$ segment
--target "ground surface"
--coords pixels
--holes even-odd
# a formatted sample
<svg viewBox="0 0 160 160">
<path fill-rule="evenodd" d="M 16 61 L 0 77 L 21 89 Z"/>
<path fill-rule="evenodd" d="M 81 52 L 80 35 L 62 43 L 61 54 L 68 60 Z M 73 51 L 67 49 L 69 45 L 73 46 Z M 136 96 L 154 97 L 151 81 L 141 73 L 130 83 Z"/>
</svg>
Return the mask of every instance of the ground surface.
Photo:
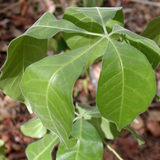
<svg viewBox="0 0 160 160">
<path fill-rule="evenodd" d="M 7 47 L 10 41 L 14 38 L 20 35 L 36 21 L 45 11 L 49 11 L 55 14 L 58 19 L 60 19 L 66 7 L 67 7 L 72 3 L 68 0 L 58 0 L 53 2 L 52 0 L 8 0 L 0 0 L 0 67 L 4 63 L 6 56 Z M 144 139 L 146 143 L 139 147 L 135 139 L 129 132 L 125 130 L 122 135 L 111 141 L 106 141 L 126 160 L 160 160 L 160 103 L 155 98 L 152 103 L 146 112 L 137 117 L 131 125 L 132 128 Z M 30 115 L 27 110 L 25 106 L 19 102 L 13 100 L 7 96 L 0 92 L 0 138 L 5 141 L 5 145 L 8 149 L 6 150 L 6 154 L 9 160 L 26 160 L 25 152 L 24 152 L 27 145 L 35 140 L 31 138 L 24 136 L 19 130 L 21 125 L 31 118 L 35 116 L 34 114 Z M 141 33 L 144 29 L 149 21 L 156 17 L 160 16 L 160 8 L 157 4 L 160 4 L 160 2 L 155 0 L 150 1 L 149 6 L 147 3 L 149 1 L 138 0 L 146 3 L 145 4 L 132 1 L 126 0 L 108 0 L 103 3 L 103 7 L 109 7 L 122 6 L 124 9 L 125 27 L 132 31 L 137 33 Z M 73 92 L 74 98 L 74 102 L 80 102 L 84 104 L 95 105 L 95 90 L 90 78 L 84 74 L 76 81 L 75 86 Z M 105 147 L 104 152 L 103 160 L 115 160 L 117 159 L 114 154 Z M 155 72 L 157 83 L 157 93 L 160 94 L 160 81 L 160 67 L 158 67 Z M 98 77 L 98 72 L 100 68 L 101 62 L 97 62 L 99 63 L 94 64 L 93 69 L 95 77 Z M 77 0 L 71 2 L 80 6 L 88 5 Z M 53 50 L 51 50 L 46 54 L 50 55 L 54 54 Z M 52 155 L 55 156 L 55 150 Z M 156 4 L 153 2 L 158 2 Z"/>
</svg>

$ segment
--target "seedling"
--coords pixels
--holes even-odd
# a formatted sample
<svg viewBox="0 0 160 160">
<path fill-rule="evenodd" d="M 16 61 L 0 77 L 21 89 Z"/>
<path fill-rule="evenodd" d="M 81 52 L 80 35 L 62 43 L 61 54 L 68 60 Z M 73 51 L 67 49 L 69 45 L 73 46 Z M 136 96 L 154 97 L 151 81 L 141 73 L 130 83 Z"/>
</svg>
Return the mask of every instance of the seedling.
<svg viewBox="0 0 160 160">
<path fill-rule="evenodd" d="M 103 144 L 102 142 L 104 138 L 112 139 L 119 135 L 124 128 L 130 130 L 138 140 L 140 144 L 143 143 L 142 139 L 128 126 L 138 115 L 146 110 L 156 93 L 156 84 L 153 69 L 155 69 L 160 60 L 160 50 L 154 41 L 136 34 L 124 28 L 122 8 L 103 8 L 96 7 L 92 8 L 70 8 L 66 9 L 63 19 L 58 20 L 50 13 L 46 13 L 32 26 L 22 35 L 11 42 L 8 48 L 8 56 L 6 61 L 1 70 L 0 87 L 3 92 L 14 99 L 23 102 L 27 107 L 30 113 L 35 112 L 38 118 L 31 120 L 21 128 L 23 133 L 32 137 L 44 137 L 40 140 L 29 145 L 26 151 L 27 156 L 29 160 L 52 160 L 51 153 L 56 144 L 60 142 L 60 145 L 57 154 L 56 160 L 76 160 L 80 159 L 91 160 L 102 160 L 103 150 Z M 79 104 L 74 107 L 72 101 L 72 92 L 75 81 L 81 73 L 84 66 L 88 69 L 91 64 L 102 58 L 102 65 L 97 90 L 96 103 L 97 107 L 90 107 Z M 52 37 L 59 32 L 62 32 L 65 40 L 71 51 L 62 54 L 46 57 L 47 39 Z M 34 129 L 33 136 L 30 128 Z M 50 133 L 45 135 L 47 129 Z"/>
</svg>

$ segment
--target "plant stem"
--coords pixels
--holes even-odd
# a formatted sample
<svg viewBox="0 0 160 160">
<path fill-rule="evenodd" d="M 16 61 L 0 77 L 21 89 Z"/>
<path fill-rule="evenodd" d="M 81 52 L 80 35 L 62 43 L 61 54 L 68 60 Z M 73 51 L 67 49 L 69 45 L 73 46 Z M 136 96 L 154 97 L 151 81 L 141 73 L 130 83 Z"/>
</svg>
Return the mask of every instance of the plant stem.
<svg viewBox="0 0 160 160">
<path fill-rule="evenodd" d="M 113 152 L 119 160 L 123 160 L 123 158 L 121 158 L 119 154 L 112 148 L 111 149 L 110 145 L 108 145 L 105 141 L 104 139 L 103 142 L 109 150 Z"/>
<path fill-rule="evenodd" d="M 155 97 L 160 101 L 160 98 L 156 93 Z"/>
</svg>

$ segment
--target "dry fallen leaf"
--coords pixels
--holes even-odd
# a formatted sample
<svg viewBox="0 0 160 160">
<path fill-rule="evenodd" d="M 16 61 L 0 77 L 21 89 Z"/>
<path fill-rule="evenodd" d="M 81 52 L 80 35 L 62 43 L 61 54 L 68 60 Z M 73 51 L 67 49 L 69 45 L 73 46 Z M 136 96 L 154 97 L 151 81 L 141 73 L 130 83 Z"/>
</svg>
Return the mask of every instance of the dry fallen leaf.
<svg viewBox="0 0 160 160">
<path fill-rule="evenodd" d="M 138 130 L 142 128 L 144 128 L 144 123 L 143 119 L 139 116 L 138 115 L 135 119 L 130 125 L 134 130 Z"/>
<path fill-rule="evenodd" d="M 146 125 L 147 125 L 148 130 L 151 132 L 154 137 L 159 137 L 160 135 L 160 125 L 156 119 L 151 115 L 149 115 L 147 121 Z"/>
</svg>

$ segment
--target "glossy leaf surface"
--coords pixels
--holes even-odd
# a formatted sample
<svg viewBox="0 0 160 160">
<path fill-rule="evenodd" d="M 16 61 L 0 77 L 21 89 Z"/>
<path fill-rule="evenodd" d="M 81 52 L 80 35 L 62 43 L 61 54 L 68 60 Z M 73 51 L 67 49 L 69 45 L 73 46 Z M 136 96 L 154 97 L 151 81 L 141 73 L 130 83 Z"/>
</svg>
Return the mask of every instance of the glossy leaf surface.
<svg viewBox="0 0 160 160">
<path fill-rule="evenodd" d="M 113 34 L 115 34 L 119 33 L 122 41 L 128 43 L 136 48 L 142 52 L 147 58 L 151 64 L 153 68 L 154 69 L 155 69 L 160 61 L 160 52 L 159 48 L 154 41 L 153 41 L 149 39 L 136 34 L 120 26 L 121 25 L 116 24 L 113 29 L 112 35 Z"/>
<path fill-rule="evenodd" d="M 46 53 L 47 46 L 47 42 L 46 38 L 49 38 L 53 36 L 59 32 L 59 31 L 63 31 L 68 33 L 81 32 L 88 34 L 85 30 L 82 29 L 77 27 L 73 24 L 70 22 L 65 20 L 61 20 L 57 21 L 55 17 L 50 13 L 45 13 L 41 18 L 22 35 L 11 42 L 8 48 L 8 55 L 7 60 L 1 69 L 2 73 L 1 77 L 0 78 L 0 88 L 4 93 L 8 95 L 12 98 L 16 100 L 20 101 L 26 104 L 30 112 L 32 113 L 32 111 L 31 107 L 29 103 L 24 97 L 21 92 L 19 85 L 20 85 L 21 79 L 27 66 L 45 57 Z"/>
<path fill-rule="evenodd" d="M 125 43 L 118 42 L 113 40 L 110 40 L 106 51 L 103 58 L 102 67 L 98 84 L 97 97 L 97 105 L 100 112 L 102 116 L 116 123 L 119 130 L 120 130 L 125 126 L 131 123 L 135 118 L 138 114 L 145 111 L 155 95 L 156 89 L 154 74 L 151 67 L 146 58 L 142 53 L 133 47 Z"/>
<path fill-rule="evenodd" d="M 20 86 L 21 79 L 27 66 L 28 66 L 34 62 L 35 62 L 45 57 L 46 51 L 47 40 L 39 40 L 31 37 L 25 36 L 20 36 L 20 37 L 16 39 L 11 42 L 8 48 L 8 56 L 6 61 L 2 68 L 1 67 L 2 74 L 0 78 L 0 88 L 2 91 L 13 99 L 20 101 L 27 104 L 29 110 L 32 112 L 30 106 L 22 94 L 20 88 L 19 84 Z"/>
<path fill-rule="evenodd" d="M 160 46 L 160 17 L 158 17 L 149 22 L 148 26 L 147 27 L 141 34 L 142 36 L 146 37 L 155 41 L 158 46 Z"/>
<path fill-rule="evenodd" d="M 75 49 L 81 47 L 82 47 L 96 43 L 101 37 L 105 37 L 105 33 L 106 35 L 108 31 L 109 33 L 113 27 L 115 23 L 117 23 L 123 26 L 123 19 L 122 8 L 101 8 L 95 7 L 93 8 L 70 8 L 66 9 L 65 13 L 63 18 L 73 23 L 78 27 L 82 28 L 87 31 L 91 33 L 87 35 L 87 34 L 82 33 L 63 33 L 65 39 L 68 45 L 71 49 Z M 88 62 L 87 61 L 86 67 L 88 68 L 90 65 L 92 63 L 103 55 L 106 49 L 107 45 L 107 39 L 105 39 L 102 41 L 93 49 Z"/>
<path fill-rule="evenodd" d="M 108 30 L 107 32 L 108 26 L 111 30 L 113 26 L 117 23 L 122 25 L 123 27 L 123 19 L 122 8 L 120 7 L 110 7 L 108 8 L 100 7 L 84 8 L 86 7 L 81 8 L 75 7 L 77 8 L 70 8 L 66 9 L 65 13 L 63 18 L 73 23 L 77 26 L 91 32 L 96 33 L 104 33 L 104 34 L 108 33 Z M 118 18 L 118 13 L 121 18 Z M 112 22 L 110 21 L 111 19 L 112 21 Z M 119 13 L 117 12 L 120 11 Z"/>
<path fill-rule="evenodd" d="M 47 130 L 43 125 L 38 117 L 34 118 L 30 120 L 23 125 L 21 127 L 21 129 L 20 127 L 22 133 L 26 136 L 28 136 L 34 138 L 41 138 L 46 134 Z"/>
<path fill-rule="evenodd" d="M 37 141 L 30 144 L 29 145 L 26 150 L 26 154 L 28 158 L 28 160 L 52 160 L 52 154 L 51 156 L 52 151 L 55 146 L 59 141 L 59 138 L 55 135 L 52 133 L 48 134 L 43 137 L 43 139 Z"/>
<path fill-rule="evenodd" d="M 73 147 L 76 143 L 76 139 L 68 140 L 68 138 L 72 130 L 72 125 L 74 117 L 74 108 L 72 102 L 72 96 L 71 98 L 73 86 L 76 80 L 80 74 L 82 70 L 84 65 L 88 58 L 92 47 L 83 48 L 68 52 L 67 53 L 54 56 L 47 57 L 40 61 L 29 66 L 26 71 L 21 83 L 22 91 L 24 95 L 32 105 L 33 109 L 42 122 L 44 126 L 58 135 L 65 145 L 69 148 Z"/>
<path fill-rule="evenodd" d="M 59 32 L 62 31 L 69 33 L 81 32 L 84 33 L 88 34 L 85 30 L 80 28 L 76 26 L 72 23 L 63 19 L 58 21 L 54 16 L 53 14 L 49 13 L 45 13 L 32 27 L 27 30 L 25 34 L 28 35 L 35 37 L 39 39 L 44 39 L 49 38 L 53 36 Z"/>
<path fill-rule="evenodd" d="M 95 8 L 71 8 L 67 9 L 63 20 L 58 20 L 50 13 L 45 13 L 31 28 L 27 30 L 25 34 L 12 41 L 8 50 L 8 59 L 2 69 L 2 74 L 0 84 L 0 88 L 12 98 L 19 100 L 32 107 L 34 111 L 45 127 L 49 130 L 53 132 L 58 136 L 65 147 L 70 148 L 76 146 L 77 140 L 70 136 L 75 115 L 74 112 L 74 107 L 72 103 L 72 92 L 75 81 L 81 73 L 83 67 L 89 68 L 90 64 L 104 56 L 100 78 L 98 85 L 97 100 L 98 109 L 103 117 L 117 124 L 119 130 L 130 123 L 137 115 L 146 110 L 155 94 L 155 81 L 153 72 L 150 63 L 154 69 L 159 62 L 160 51 L 157 45 L 152 41 L 146 38 L 137 35 L 121 27 L 123 24 L 122 8 Z M 51 37 L 59 32 L 62 32 L 70 49 L 76 49 L 69 52 L 62 54 L 45 58 L 41 60 L 45 55 L 46 49 L 46 39 Z M 99 116 L 91 110 L 87 116 Z M 120 37 L 124 43 L 115 41 Z M 20 90 L 20 82 L 22 82 Z M 102 130 L 101 122 L 99 122 Z M 17 61 L 15 59 L 19 57 Z"/>
<path fill-rule="evenodd" d="M 68 150 L 64 145 L 60 144 L 58 151 L 56 160 L 83 160 L 81 159 L 90 160 L 102 160 L 103 150 L 103 145 L 101 139 L 96 130 L 91 124 L 86 121 L 82 119 L 79 119 L 73 126 L 73 130 L 71 134 L 72 136 L 77 138 L 78 140 L 78 142 L 75 147 Z"/>
</svg>

